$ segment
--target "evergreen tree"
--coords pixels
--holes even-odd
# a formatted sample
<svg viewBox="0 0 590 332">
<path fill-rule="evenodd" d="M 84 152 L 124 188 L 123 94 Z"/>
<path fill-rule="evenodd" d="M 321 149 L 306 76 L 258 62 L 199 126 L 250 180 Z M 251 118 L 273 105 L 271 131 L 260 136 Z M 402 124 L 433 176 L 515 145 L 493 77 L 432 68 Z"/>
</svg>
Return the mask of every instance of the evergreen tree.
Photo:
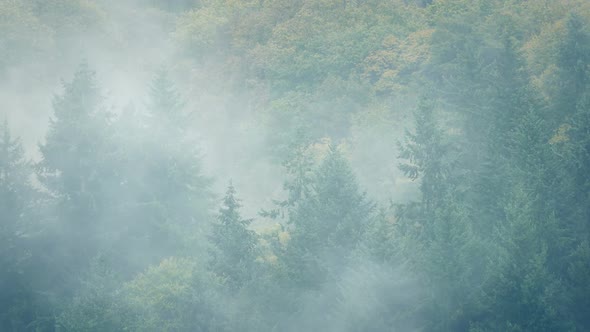
<svg viewBox="0 0 590 332">
<path fill-rule="evenodd" d="M 588 253 L 586 249 L 590 232 L 590 181 L 588 175 L 590 171 L 590 90 L 588 78 L 590 67 L 590 36 L 583 18 L 576 14 L 570 14 L 566 22 L 566 34 L 561 41 L 557 59 L 559 86 L 551 101 L 552 106 L 550 119 L 554 129 L 551 138 L 547 140 L 550 145 L 551 161 L 550 168 L 552 172 L 547 176 L 544 189 L 550 199 L 558 223 L 559 239 L 553 233 L 554 250 L 558 252 L 551 261 L 552 270 L 563 278 L 571 304 L 570 308 L 576 328 L 582 330 L 588 329 L 590 325 L 587 314 L 578 308 L 589 306 L 587 282 L 582 281 L 584 277 L 590 274 L 590 266 L 587 262 Z M 540 204 L 546 204 L 545 200 Z"/>
<path fill-rule="evenodd" d="M 223 206 L 220 208 L 216 223 L 212 227 L 212 232 L 209 239 L 213 247 L 209 264 L 211 270 L 223 279 L 230 289 L 238 289 L 251 282 L 255 276 L 256 270 L 256 259 L 258 255 L 257 237 L 256 233 L 248 228 L 251 221 L 250 219 L 242 219 L 239 212 L 240 206 L 240 202 L 236 196 L 236 192 L 231 182 L 223 200 Z"/>
<path fill-rule="evenodd" d="M 473 222 L 465 207 L 462 190 L 461 173 L 456 173 L 455 161 L 458 157 L 448 137 L 444 134 L 437 121 L 432 104 L 423 99 L 415 115 L 415 133 L 408 133 L 407 141 L 401 148 L 401 157 L 410 162 L 400 165 L 402 169 L 410 178 L 419 179 L 422 197 L 418 203 L 401 207 L 397 228 L 406 238 L 407 244 L 401 247 L 407 257 L 412 271 L 425 289 L 426 296 L 421 308 L 417 308 L 417 315 L 426 315 L 428 319 L 426 325 L 428 329 L 437 331 L 456 330 L 466 330 L 474 313 L 477 290 L 483 282 L 482 272 L 485 267 L 485 244 L 474 229 Z"/>
<path fill-rule="evenodd" d="M 202 175 L 202 164 L 198 144 L 185 128 L 187 124 L 184 111 L 184 102 L 178 93 L 173 83 L 168 77 L 166 71 L 160 71 L 153 80 L 150 90 L 147 109 L 146 140 L 149 156 L 147 170 L 149 188 L 147 194 L 151 195 L 154 200 L 160 202 L 167 208 L 167 212 L 172 219 L 186 219 L 182 222 L 206 217 L 210 195 L 209 190 L 210 180 Z"/>
<path fill-rule="evenodd" d="M 511 152 L 509 148 L 512 133 L 530 109 L 540 108 L 530 84 L 524 61 L 518 50 L 521 44 L 518 38 L 518 26 L 514 19 L 500 11 L 494 1 L 484 2 L 471 2 L 466 11 L 443 20 L 439 33 L 446 38 L 433 42 L 433 58 L 432 63 L 437 72 L 434 90 L 439 91 L 440 103 L 445 105 L 451 117 L 452 124 L 459 132 L 456 138 L 457 147 L 461 154 L 461 162 L 452 167 L 458 172 L 462 172 L 464 192 L 464 205 L 483 230 L 489 232 L 494 223 L 502 218 L 502 208 L 498 199 L 509 190 Z M 472 21 L 477 18 L 486 20 L 483 24 L 478 24 Z"/>
<path fill-rule="evenodd" d="M 571 119 L 557 129 L 550 141 L 551 145 L 553 178 L 547 181 L 546 189 L 555 207 L 554 210 L 559 222 L 559 238 L 553 238 L 559 254 L 555 259 L 554 270 L 563 274 L 568 283 L 571 298 L 576 305 L 574 310 L 577 327 L 582 330 L 587 329 L 590 325 L 587 315 L 577 308 L 590 305 L 587 295 L 589 290 L 582 276 L 590 275 L 590 265 L 587 260 L 588 254 L 587 247 L 590 236 L 590 180 L 588 176 L 590 169 L 590 101 L 588 90 L 582 97 Z"/>
<path fill-rule="evenodd" d="M 74 252 L 85 255 L 85 259 L 94 255 L 95 245 L 93 241 L 98 234 L 100 222 L 111 203 L 109 194 L 116 192 L 118 181 L 116 177 L 113 155 L 114 148 L 110 123 L 110 114 L 105 110 L 94 72 L 86 65 L 82 63 L 71 82 L 65 83 L 63 94 L 55 96 L 53 103 L 54 114 L 50 121 L 50 126 L 44 143 L 40 145 L 42 159 L 37 166 L 37 176 L 42 185 L 54 196 L 60 231 L 64 232 L 64 236 L 75 248 Z"/>
<path fill-rule="evenodd" d="M 44 278 L 37 280 L 36 285 L 43 292 L 45 304 L 52 312 L 50 318 L 40 317 L 38 323 L 43 325 L 53 321 L 61 309 L 82 287 L 80 273 L 90 267 L 90 262 L 102 250 L 111 246 L 112 240 L 109 234 L 117 229 L 112 221 L 111 208 L 116 201 L 111 194 L 118 192 L 120 180 L 116 172 L 113 139 L 110 122 L 110 114 L 105 110 L 94 72 L 84 63 L 79 68 L 71 81 L 63 84 L 64 89 L 63 93 L 54 97 L 53 104 L 53 113 L 45 141 L 40 145 L 41 159 L 37 165 L 37 178 L 51 196 L 51 205 L 44 214 L 42 221 L 46 229 L 43 235 L 36 242 L 39 252 L 39 267 L 43 272 Z"/>
<path fill-rule="evenodd" d="M 554 98 L 554 114 L 562 121 L 556 129 L 551 142 L 554 147 L 555 156 L 558 161 L 556 167 L 561 168 L 561 189 L 559 193 L 561 199 L 559 212 L 562 217 L 577 224 L 574 232 L 580 234 L 586 234 L 590 231 L 588 220 L 590 220 L 590 210 L 584 202 L 588 202 L 588 193 L 590 193 L 590 182 L 587 175 L 590 170 L 590 141 L 588 133 L 590 129 L 590 89 L 588 78 L 590 67 L 590 58 L 588 50 L 590 50 L 590 34 L 586 30 L 581 18 L 573 14 L 567 20 L 567 34 L 562 46 L 558 61 L 561 73 L 559 82 L 563 82 L 559 95 Z M 571 208 L 576 205 L 582 208 Z"/>
<path fill-rule="evenodd" d="M 558 275 L 551 270 L 551 259 L 555 248 L 552 239 L 560 233 L 553 215 L 540 216 L 537 204 L 540 197 L 533 191 L 523 190 L 523 184 L 515 183 L 511 195 L 506 196 L 505 207 L 506 221 L 498 224 L 494 233 L 495 254 L 491 258 L 492 263 L 488 271 L 488 281 L 481 298 L 485 314 L 474 324 L 493 330 L 529 331 L 557 331 L 570 330 L 572 327 L 570 318 L 571 314 L 566 308 L 568 300 L 566 290 Z"/>
<path fill-rule="evenodd" d="M 231 331 L 227 327 L 226 307 L 224 306 L 227 302 L 218 294 L 219 286 L 217 280 L 205 269 L 191 259 L 170 257 L 147 269 L 128 282 L 124 284 L 119 293 L 121 298 L 121 305 L 115 308 L 123 312 L 117 312 L 124 320 L 117 330 L 130 331 Z"/>
<path fill-rule="evenodd" d="M 126 240 L 114 249 L 124 261 L 117 265 L 127 266 L 130 273 L 135 273 L 170 256 L 181 253 L 188 255 L 196 251 L 204 250 L 204 236 L 209 218 L 211 198 L 210 186 L 211 180 L 203 175 L 201 158 L 198 143 L 188 130 L 184 110 L 185 103 L 165 71 L 161 70 L 157 73 L 149 86 L 148 97 L 144 107 L 127 107 L 116 122 L 117 138 L 122 144 L 119 159 L 122 184 L 117 195 L 122 200 L 116 204 L 121 222 L 127 226 L 120 231 Z"/>
<path fill-rule="evenodd" d="M 182 117 L 185 103 L 175 86 L 169 77 L 169 73 L 165 69 L 161 68 L 156 73 L 149 87 L 149 97 L 147 105 L 150 115 L 155 117 L 159 120 L 163 120 L 175 125 L 180 125 L 184 123 Z"/>
<path fill-rule="evenodd" d="M 420 102 L 414 115 L 415 123 L 414 125 L 415 133 L 407 132 L 404 144 L 400 145 L 400 158 L 408 161 L 400 163 L 399 167 L 404 173 L 408 177 L 413 180 L 420 178 L 420 189 L 422 196 L 422 201 L 425 205 L 425 210 L 433 210 L 436 206 L 440 205 L 439 198 L 447 190 L 446 186 L 450 183 L 449 179 L 451 167 L 451 146 L 447 138 L 443 133 L 435 118 L 435 104 L 430 100 L 423 98 Z"/>
<path fill-rule="evenodd" d="M 290 211 L 288 221 L 292 228 L 289 244 L 282 255 L 287 273 L 293 284 L 313 289 L 337 277 L 340 268 L 344 267 L 349 256 L 362 239 L 364 231 L 372 216 L 373 210 L 373 205 L 360 190 L 355 177 L 347 161 L 335 147 L 331 146 L 327 155 L 321 165 L 314 171 L 309 195 L 301 198 L 297 205 Z"/>
<path fill-rule="evenodd" d="M 31 184 L 31 179 L 33 172 L 32 164 L 26 159 L 23 149 L 19 140 L 11 136 L 6 119 L 0 128 L 0 284 L 3 293 L 0 297 L 0 330 L 15 331 L 25 329 L 25 324 L 33 319 L 32 295 L 30 281 L 30 263 L 29 256 L 30 248 L 26 238 L 33 231 L 31 227 L 33 205 L 35 201 L 36 191 Z"/>
<path fill-rule="evenodd" d="M 7 238 L 1 243 L 6 246 L 2 256 L 6 259 L 16 259 L 17 255 L 9 255 L 7 249 L 13 250 L 19 247 L 14 241 L 26 231 L 24 218 L 26 210 L 31 208 L 31 204 L 33 199 L 34 190 L 31 184 L 31 178 L 33 169 L 31 164 L 25 157 L 23 149 L 19 140 L 11 136 L 8 126 L 8 122 L 6 120 L 0 127 L 0 214 L 2 218 L 1 226 L 2 230 L 1 234 Z"/>
<path fill-rule="evenodd" d="M 112 264 L 111 258 L 100 255 L 91 260 L 90 267 L 87 271 L 79 272 L 79 276 L 83 281 L 83 286 L 67 304 L 57 318 L 56 324 L 68 331 L 72 330 L 79 331 L 107 331 L 122 330 L 121 324 L 125 317 L 124 312 L 121 312 L 121 298 L 120 293 L 122 280 L 116 276 L 116 272 L 108 265 Z"/>
</svg>

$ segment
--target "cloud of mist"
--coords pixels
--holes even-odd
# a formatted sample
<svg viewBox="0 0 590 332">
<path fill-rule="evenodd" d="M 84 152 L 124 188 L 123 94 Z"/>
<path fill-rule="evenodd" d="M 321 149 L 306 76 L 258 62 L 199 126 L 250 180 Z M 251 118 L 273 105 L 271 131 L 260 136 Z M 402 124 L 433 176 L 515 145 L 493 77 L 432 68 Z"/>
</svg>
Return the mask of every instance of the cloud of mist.
<svg viewBox="0 0 590 332">
<path fill-rule="evenodd" d="M 271 140 L 261 116 L 264 112 L 254 109 L 259 96 L 253 95 L 246 86 L 233 92 L 230 83 L 220 81 L 207 70 L 210 64 L 183 59 L 173 40 L 175 15 L 156 8 L 138 10 L 141 2 L 123 1 L 99 1 L 99 6 L 109 19 L 104 30 L 61 37 L 53 57 L 40 62 L 12 66 L 0 79 L 0 112 L 7 117 L 13 133 L 20 137 L 30 159 L 39 160 L 38 144 L 44 140 L 52 113 L 52 102 L 54 95 L 62 93 L 61 81 L 71 79 L 78 63 L 87 62 L 96 73 L 104 100 L 103 106 L 115 114 L 119 126 L 126 112 L 144 113 L 150 81 L 159 69 L 166 69 L 186 103 L 183 111 L 188 114 L 189 135 L 201 154 L 204 174 L 213 180 L 212 190 L 217 201 L 231 179 L 243 200 L 242 215 L 256 218 L 254 227 L 268 227 L 269 221 L 256 216 L 261 209 L 273 208 L 275 200 L 285 197 L 283 186 L 286 175 L 284 167 L 269 155 L 269 147 L 276 143 Z M 281 331 L 366 331 L 365 326 L 376 326 L 375 318 L 399 313 L 418 296 L 416 287 L 404 270 L 365 260 L 344 266 L 335 283 L 324 285 L 319 291 L 300 294 L 302 311 L 288 315 L 279 325 Z M 381 118 L 381 125 L 368 124 L 376 122 L 357 118 L 352 128 L 345 128 L 349 121 L 343 121 L 337 132 L 351 131 L 351 136 L 338 142 L 348 147 L 347 156 L 359 177 L 359 181 L 372 199 L 385 204 L 392 198 L 402 201 L 417 197 L 415 184 L 404 183 L 397 168 L 397 152 L 394 144 L 403 134 L 405 123 L 394 123 L 390 112 L 379 105 L 367 114 Z M 102 214 L 102 233 L 112 236 L 109 241 L 117 245 L 111 251 L 125 254 L 110 262 L 134 272 L 135 267 L 155 261 L 149 245 L 167 240 L 138 238 L 134 245 L 145 251 L 125 252 L 124 236 L 108 230 L 123 218 L 114 210 Z M 130 128 L 117 128 L 132 137 L 117 136 L 128 149 L 146 150 L 145 142 L 152 133 Z M 137 177 L 147 176 L 148 171 L 142 164 L 133 168 Z M 412 321 L 406 326 L 397 326 L 400 331 L 415 331 Z M 128 211 L 129 215 L 138 214 L 143 207 L 139 205 Z M 130 221 L 129 228 L 138 227 L 143 220 Z M 316 103 L 329 108 L 333 101 L 320 101 Z M 194 242 L 205 241 L 205 234 L 198 234 Z M 406 112 L 406 105 L 396 105 L 401 113 Z M 384 321 L 380 326 L 387 330 L 389 322 Z M 110 192 L 111 196 L 124 195 L 119 192 Z M 140 192 L 125 193 L 140 196 Z M 222 304 L 231 299 L 220 299 Z"/>
</svg>

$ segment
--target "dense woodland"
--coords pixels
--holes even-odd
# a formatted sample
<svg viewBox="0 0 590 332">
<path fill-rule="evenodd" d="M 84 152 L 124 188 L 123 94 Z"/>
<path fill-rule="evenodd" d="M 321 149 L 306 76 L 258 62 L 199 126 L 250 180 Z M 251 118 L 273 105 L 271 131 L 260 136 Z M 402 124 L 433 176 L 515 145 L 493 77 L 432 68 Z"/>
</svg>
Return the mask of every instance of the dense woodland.
<svg viewBox="0 0 590 332">
<path fill-rule="evenodd" d="M 24 101 L 1 103 L 0 148 L 0 331 L 590 331 L 590 2 L 584 0 L 134 0 L 0 0 L 0 97 Z M 30 109 L 8 109 L 38 100 L 49 115 L 37 144 L 23 144 L 38 129 L 21 119 Z M 136 77 L 137 86 L 109 84 L 122 76 Z M 216 143 L 205 148 L 203 142 L 216 135 Z M 120 67 L 105 66 L 126 58 Z M 28 87 L 17 94 L 16 84 Z"/>
</svg>

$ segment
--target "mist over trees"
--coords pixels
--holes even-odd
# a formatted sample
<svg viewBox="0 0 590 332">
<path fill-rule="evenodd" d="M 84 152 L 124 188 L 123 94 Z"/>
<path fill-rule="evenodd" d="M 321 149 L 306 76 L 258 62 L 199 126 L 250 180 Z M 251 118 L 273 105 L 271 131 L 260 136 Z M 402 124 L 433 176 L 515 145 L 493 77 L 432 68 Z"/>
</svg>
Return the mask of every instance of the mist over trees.
<svg viewBox="0 0 590 332">
<path fill-rule="evenodd" d="M 583 0 L 354 0 L 200 0 L 151 1 L 71 0 L 0 0 L 0 331 L 585 331 L 590 330 L 590 2 Z"/>
</svg>

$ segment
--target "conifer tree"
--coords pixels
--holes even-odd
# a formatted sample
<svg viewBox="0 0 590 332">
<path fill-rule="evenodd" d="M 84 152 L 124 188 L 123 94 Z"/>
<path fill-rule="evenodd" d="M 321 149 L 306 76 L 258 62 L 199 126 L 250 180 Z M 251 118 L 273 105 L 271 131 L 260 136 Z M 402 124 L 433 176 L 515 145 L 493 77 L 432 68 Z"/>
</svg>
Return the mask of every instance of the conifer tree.
<svg viewBox="0 0 590 332">
<path fill-rule="evenodd" d="M 20 140 L 12 137 L 10 133 L 7 120 L 0 127 L 0 287 L 3 293 L 0 299 L 0 330 L 25 330 L 25 324 L 32 319 L 33 309 L 30 302 L 32 297 L 30 281 L 30 261 L 29 257 L 30 245 L 25 239 L 32 231 L 31 226 L 33 205 L 35 201 L 36 191 L 31 184 L 31 179 L 33 172 L 32 164 L 26 159 Z"/>
<path fill-rule="evenodd" d="M 590 34 L 579 16 L 572 14 L 567 20 L 567 33 L 560 52 L 558 62 L 561 72 L 560 79 L 563 83 L 559 95 L 554 99 L 555 115 L 562 121 L 555 130 L 551 143 L 554 147 L 555 156 L 558 161 L 557 167 L 561 169 L 560 173 L 562 186 L 560 193 L 562 199 L 567 197 L 567 201 L 561 201 L 559 212 L 571 222 L 577 218 L 576 234 L 589 233 L 588 220 L 590 220 L 590 210 L 587 205 L 581 202 L 588 202 L 588 193 L 590 193 L 590 181 L 587 176 L 590 169 L 590 140 L 589 136 L 590 124 L 590 87 L 588 79 L 590 72 Z M 582 208 L 571 208 L 573 204 Z"/>
<path fill-rule="evenodd" d="M 188 255 L 192 252 L 204 249 L 204 232 L 209 220 L 211 197 L 210 186 L 211 180 L 203 174 L 199 143 L 188 130 L 185 116 L 184 101 L 169 78 L 166 71 L 160 70 L 148 87 L 148 95 L 144 107 L 128 107 L 117 122 L 118 134 L 123 146 L 121 173 L 124 179 L 119 196 L 124 197 L 127 202 L 122 206 L 124 221 L 128 226 L 125 232 L 128 242 L 133 243 L 135 250 L 129 252 L 129 245 L 122 244 L 119 250 L 128 252 L 133 259 L 125 264 L 141 270 L 167 257 L 181 253 Z"/>
<path fill-rule="evenodd" d="M 85 62 L 78 69 L 71 81 L 63 83 L 63 92 L 55 96 L 53 102 L 53 113 L 45 140 L 40 146 L 41 159 L 36 166 L 38 180 L 51 197 L 50 206 L 41 221 L 45 226 L 45 233 L 35 242 L 39 249 L 38 268 L 43 272 L 44 278 L 37 280 L 37 286 L 43 293 L 42 302 L 44 307 L 51 310 L 50 319 L 46 317 L 39 317 L 41 326 L 48 324 L 54 324 L 53 320 L 67 304 L 83 287 L 83 281 L 80 277 L 82 272 L 90 268 L 90 262 L 102 251 L 112 246 L 112 234 L 122 225 L 113 217 L 111 208 L 117 205 L 112 193 L 117 192 L 121 181 L 117 173 L 110 114 L 105 108 L 95 75 Z"/>
<path fill-rule="evenodd" d="M 571 329 L 570 313 L 566 310 L 567 296 L 566 289 L 560 279 L 551 268 L 551 261 L 555 247 L 552 240 L 560 233 L 553 215 L 543 215 L 539 213 L 539 200 L 542 196 L 529 189 L 527 184 L 514 182 L 511 194 L 505 197 L 504 208 L 506 219 L 497 225 L 494 234 L 494 255 L 490 257 L 491 264 L 488 270 L 488 277 L 481 300 L 483 311 L 489 311 L 489 316 L 479 321 L 483 326 L 492 323 L 485 328 L 495 330 L 515 330 L 558 331 Z"/>
<path fill-rule="evenodd" d="M 62 220 L 70 224 L 69 226 L 85 228 L 93 226 L 95 220 L 106 207 L 107 203 L 106 191 L 113 171 L 111 156 L 112 142 L 109 136 L 110 115 L 104 108 L 94 72 L 84 63 L 79 68 L 71 82 L 64 83 L 63 94 L 55 96 L 53 103 L 54 114 L 50 121 L 50 127 L 44 143 L 40 145 L 42 159 L 37 166 L 37 175 L 40 181 L 56 198 Z"/>
<path fill-rule="evenodd" d="M 21 144 L 19 140 L 13 137 L 10 133 L 7 120 L 0 126 L 0 214 L 2 218 L 2 234 L 13 239 L 0 242 L 10 247 L 14 247 L 15 243 L 11 243 L 18 234 L 23 232 L 24 223 L 23 216 L 27 209 L 30 209 L 33 197 L 35 191 L 30 183 L 33 169 L 32 165 L 26 158 Z"/>
<path fill-rule="evenodd" d="M 148 165 L 149 184 L 151 188 L 151 193 L 156 200 L 169 207 L 168 213 L 176 214 L 176 218 L 187 219 L 203 217 L 207 214 L 210 180 L 202 174 L 202 165 L 198 142 L 193 139 L 185 129 L 187 124 L 184 111 L 185 103 L 165 71 L 160 71 L 154 79 L 150 87 L 147 110 L 146 142 L 150 148 L 147 152 L 151 160 Z"/>
<path fill-rule="evenodd" d="M 590 34 L 587 29 L 588 24 L 578 14 L 570 14 L 566 22 L 566 35 L 561 41 L 557 60 L 559 84 L 551 102 L 551 110 L 552 137 L 547 139 L 551 155 L 550 172 L 544 182 L 544 197 L 551 198 L 543 201 L 539 205 L 551 203 L 557 224 L 559 238 L 552 234 L 554 256 L 549 255 L 552 271 L 560 276 L 565 284 L 569 298 L 575 304 L 571 310 L 576 328 L 583 330 L 588 329 L 590 325 L 589 315 L 578 309 L 590 305 L 587 294 L 589 290 L 583 279 L 590 274 L 590 265 L 586 263 L 589 256 L 588 241 L 590 234 L 590 181 L 588 175 L 590 170 L 590 82 L 587 77 L 590 72 Z"/>
<path fill-rule="evenodd" d="M 464 184 L 454 165 L 460 162 L 450 139 L 444 133 L 437 120 L 433 103 L 423 99 L 415 114 L 415 133 L 409 132 L 405 144 L 401 146 L 401 157 L 409 161 L 399 166 L 411 179 L 419 179 L 422 196 L 418 203 L 401 206 L 398 223 L 395 228 L 405 236 L 408 243 L 401 247 L 404 256 L 408 257 L 411 270 L 424 288 L 426 296 L 422 302 L 422 307 L 417 309 L 419 313 L 428 315 L 427 328 L 434 330 L 464 330 L 469 325 L 477 290 L 483 282 L 480 272 L 485 266 L 485 244 L 474 229 L 474 223 L 465 205 L 461 190 Z"/>
<path fill-rule="evenodd" d="M 360 190 L 353 172 L 346 160 L 336 148 L 331 146 L 327 155 L 321 165 L 314 171 L 310 186 L 312 191 L 300 200 L 296 206 L 290 211 L 288 221 L 292 228 L 290 241 L 282 257 L 288 274 L 293 284 L 313 289 L 330 280 L 334 280 L 352 252 L 362 239 L 364 231 L 373 213 L 373 205 Z"/>
<path fill-rule="evenodd" d="M 256 233 L 248 228 L 252 220 L 241 218 L 239 210 L 241 205 L 239 200 L 236 196 L 236 191 L 233 185 L 230 183 L 223 201 L 223 205 L 220 209 L 217 218 L 217 222 L 213 224 L 212 229 L 209 239 L 213 247 L 209 264 L 212 271 L 224 279 L 230 289 L 238 289 L 252 281 L 255 276 L 256 268 L 256 259 L 258 255 L 257 248 L 257 238 Z"/>
</svg>

